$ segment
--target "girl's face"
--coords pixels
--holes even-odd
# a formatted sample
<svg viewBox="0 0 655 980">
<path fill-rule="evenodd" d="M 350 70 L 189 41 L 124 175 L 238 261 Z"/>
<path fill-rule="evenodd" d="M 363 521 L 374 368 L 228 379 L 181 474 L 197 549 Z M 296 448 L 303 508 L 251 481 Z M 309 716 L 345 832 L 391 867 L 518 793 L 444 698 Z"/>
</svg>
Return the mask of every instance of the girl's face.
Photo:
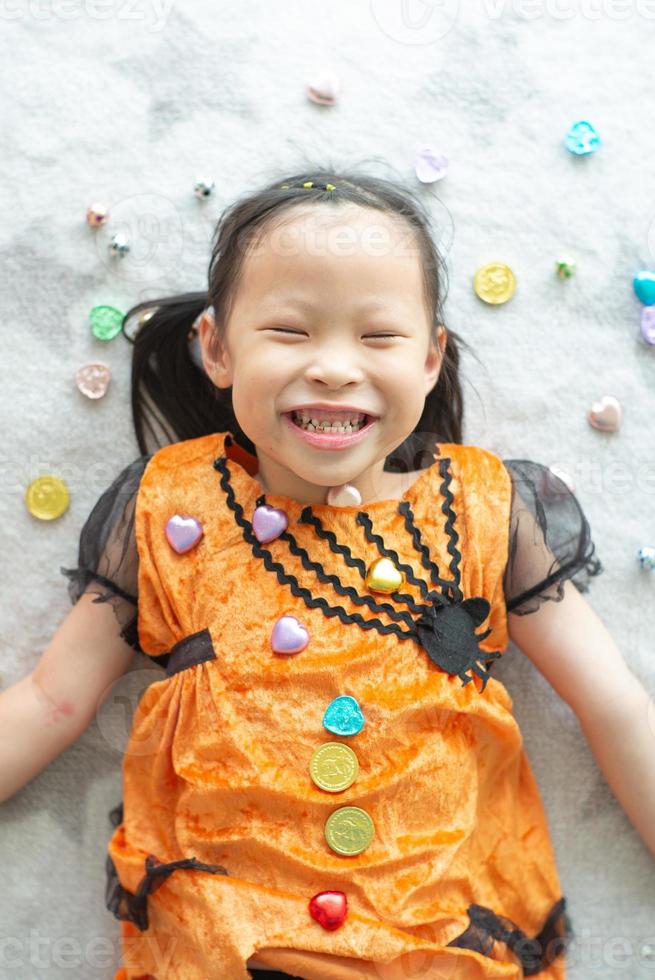
<svg viewBox="0 0 655 980">
<path fill-rule="evenodd" d="M 437 349 L 430 342 L 430 323 L 424 303 L 420 255 L 408 227 L 377 211 L 348 206 L 337 213 L 320 208 L 300 209 L 253 245 L 244 262 L 242 276 L 217 357 L 211 360 L 209 344 L 213 324 L 209 314 L 200 321 L 199 338 L 206 371 L 218 388 L 231 387 L 236 420 L 255 446 L 259 463 L 258 479 L 268 494 L 282 494 L 303 503 L 325 503 L 327 488 L 345 483 L 356 485 L 364 502 L 395 497 L 400 477 L 383 471 L 385 458 L 413 431 L 423 412 L 425 397 L 437 382 L 446 340 L 445 328 L 441 327 Z M 355 409 L 377 418 L 358 442 L 338 448 L 309 444 L 287 414 L 292 408 L 318 404 Z M 320 410 L 308 410 L 310 417 L 321 416 Z"/>
</svg>

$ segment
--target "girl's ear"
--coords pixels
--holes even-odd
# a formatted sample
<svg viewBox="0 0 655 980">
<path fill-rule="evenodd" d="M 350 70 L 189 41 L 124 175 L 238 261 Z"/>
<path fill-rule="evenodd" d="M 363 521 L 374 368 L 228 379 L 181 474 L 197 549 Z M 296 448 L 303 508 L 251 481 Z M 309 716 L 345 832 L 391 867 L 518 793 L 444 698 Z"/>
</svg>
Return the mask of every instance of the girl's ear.
<svg viewBox="0 0 655 980">
<path fill-rule="evenodd" d="M 425 364 L 426 390 L 426 395 L 433 389 L 437 382 L 440 372 L 444 353 L 447 341 L 447 332 L 444 325 L 440 324 L 438 328 L 438 346 L 431 342 Z"/>
<path fill-rule="evenodd" d="M 198 329 L 198 336 L 204 367 L 207 374 L 216 386 L 220 388 L 226 388 L 232 385 L 232 372 L 229 353 L 226 346 L 221 343 L 215 324 L 213 313 L 213 307 L 209 307 L 200 318 Z"/>
</svg>

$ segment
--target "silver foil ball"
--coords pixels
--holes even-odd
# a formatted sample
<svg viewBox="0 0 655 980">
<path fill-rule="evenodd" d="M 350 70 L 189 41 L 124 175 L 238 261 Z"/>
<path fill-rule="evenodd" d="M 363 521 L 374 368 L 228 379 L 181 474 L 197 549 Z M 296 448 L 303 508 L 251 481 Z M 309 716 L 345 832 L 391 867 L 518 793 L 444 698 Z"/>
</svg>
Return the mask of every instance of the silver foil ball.
<svg viewBox="0 0 655 980">
<path fill-rule="evenodd" d="M 200 199 L 206 199 L 212 194 L 215 188 L 215 183 L 207 178 L 198 177 L 194 186 L 194 194 Z"/>
<path fill-rule="evenodd" d="M 129 239 L 124 233 L 118 232 L 112 238 L 108 246 L 108 250 L 112 256 L 123 258 L 129 253 L 130 249 Z"/>
<path fill-rule="evenodd" d="M 644 546 L 639 549 L 637 557 L 642 568 L 652 571 L 655 571 L 655 547 L 649 546 Z"/>
</svg>

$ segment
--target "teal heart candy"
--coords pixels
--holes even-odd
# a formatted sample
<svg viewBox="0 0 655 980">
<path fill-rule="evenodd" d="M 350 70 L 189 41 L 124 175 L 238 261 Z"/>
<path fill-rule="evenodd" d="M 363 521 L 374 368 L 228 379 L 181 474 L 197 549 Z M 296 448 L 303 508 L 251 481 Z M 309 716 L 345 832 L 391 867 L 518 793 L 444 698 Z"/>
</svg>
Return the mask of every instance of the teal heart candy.
<svg viewBox="0 0 655 980">
<path fill-rule="evenodd" d="M 334 734 L 346 736 L 359 733 L 364 725 L 365 721 L 358 703 L 354 697 L 345 695 L 336 698 L 332 701 L 324 713 L 323 724 L 326 729 Z"/>
<path fill-rule="evenodd" d="M 650 306 L 655 304 L 655 272 L 646 270 L 642 270 L 633 278 L 633 288 L 639 300 L 646 306 Z"/>
<path fill-rule="evenodd" d="M 566 135 L 564 142 L 567 150 L 577 155 L 583 155 L 592 153 L 598 150 L 601 144 L 601 139 L 597 132 L 590 122 L 584 120 L 580 120 L 573 123 Z"/>
</svg>

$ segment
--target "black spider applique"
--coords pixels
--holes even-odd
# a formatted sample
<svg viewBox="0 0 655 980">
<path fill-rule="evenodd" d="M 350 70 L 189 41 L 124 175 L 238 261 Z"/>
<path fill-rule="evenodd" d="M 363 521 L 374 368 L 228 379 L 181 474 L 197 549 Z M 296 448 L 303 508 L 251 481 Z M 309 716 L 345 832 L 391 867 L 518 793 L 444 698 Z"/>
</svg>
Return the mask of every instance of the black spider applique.
<svg viewBox="0 0 655 980">
<path fill-rule="evenodd" d="M 479 643 L 491 633 L 491 627 L 478 636 L 474 631 L 489 615 L 490 603 L 483 597 L 473 597 L 454 603 L 427 606 L 421 616 L 415 620 L 419 641 L 432 661 L 449 674 L 457 674 L 463 681 L 463 687 L 473 679 L 473 674 L 467 674 L 466 670 L 473 670 L 483 681 L 482 692 L 485 688 L 489 677 L 489 671 L 480 669 L 479 661 L 495 659 L 501 656 L 500 652 L 485 653 L 479 649 Z"/>
</svg>

